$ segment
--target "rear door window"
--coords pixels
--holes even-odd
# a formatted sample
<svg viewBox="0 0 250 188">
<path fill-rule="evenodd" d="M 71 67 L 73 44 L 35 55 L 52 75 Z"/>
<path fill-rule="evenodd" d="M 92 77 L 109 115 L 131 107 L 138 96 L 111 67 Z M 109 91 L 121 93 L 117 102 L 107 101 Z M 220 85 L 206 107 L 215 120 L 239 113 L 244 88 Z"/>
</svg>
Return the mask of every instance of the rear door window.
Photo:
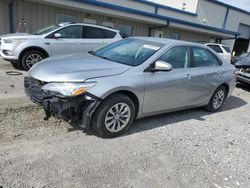
<svg viewBox="0 0 250 188">
<path fill-rule="evenodd" d="M 192 50 L 193 54 L 193 58 L 192 67 L 209 67 L 218 66 L 222 64 L 220 62 L 216 56 L 210 52 L 206 49 L 198 47 L 193 47 Z"/>
<path fill-rule="evenodd" d="M 84 38 L 89 39 L 104 39 L 105 37 L 105 35 L 104 30 L 96 27 L 85 26 L 84 29 Z"/>
<path fill-rule="evenodd" d="M 223 52 L 219 45 L 206 45 L 218 53 L 223 53 Z"/>
</svg>

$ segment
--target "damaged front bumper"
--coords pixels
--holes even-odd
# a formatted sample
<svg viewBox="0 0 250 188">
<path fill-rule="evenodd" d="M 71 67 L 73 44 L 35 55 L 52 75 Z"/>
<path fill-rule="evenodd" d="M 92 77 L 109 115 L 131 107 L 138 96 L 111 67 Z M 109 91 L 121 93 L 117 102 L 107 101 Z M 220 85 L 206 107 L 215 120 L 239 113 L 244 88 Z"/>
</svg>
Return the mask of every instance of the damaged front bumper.
<svg viewBox="0 0 250 188">
<path fill-rule="evenodd" d="M 243 73 L 239 72 L 241 73 L 237 73 L 237 81 L 247 83 L 245 84 L 250 84 L 250 73 Z"/>
<path fill-rule="evenodd" d="M 35 103 L 42 106 L 45 111 L 45 120 L 48 120 L 51 116 L 62 119 L 71 123 L 72 124 L 77 125 L 82 128 L 87 129 L 89 128 L 92 115 L 95 110 L 101 101 L 99 98 L 88 93 L 85 93 L 77 96 L 71 97 L 66 97 L 57 93 L 49 92 L 50 91 L 45 91 L 41 89 L 46 83 L 35 79 L 31 77 L 25 77 L 24 81 L 25 91 L 28 97 Z"/>
<path fill-rule="evenodd" d="M 242 82 L 248 84 L 250 84 L 250 65 L 248 66 L 241 66 L 243 67 L 239 66 L 237 68 L 237 73 L 236 71 L 237 75 L 237 81 Z"/>
</svg>

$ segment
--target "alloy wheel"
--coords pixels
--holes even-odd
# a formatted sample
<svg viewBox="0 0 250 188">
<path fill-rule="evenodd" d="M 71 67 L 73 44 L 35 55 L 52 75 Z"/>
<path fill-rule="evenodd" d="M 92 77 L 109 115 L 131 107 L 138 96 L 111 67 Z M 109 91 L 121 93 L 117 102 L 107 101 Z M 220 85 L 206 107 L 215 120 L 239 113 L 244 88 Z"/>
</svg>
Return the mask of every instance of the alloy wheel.
<svg viewBox="0 0 250 188">
<path fill-rule="evenodd" d="M 130 120 L 131 116 L 131 110 L 129 106 L 125 103 L 117 103 L 110 108 L 106 114 L 105 119 L 105 126 L 107 130 L 114 133 L 114 132 L 118 132 L 125 128 L 128 124 Z"/>
<path fill-rule="evenodd" d="M 220 108 L 220 107 L 223 103 L 225 96 L 225 92 L 223 90 L 219 90 L 215 95 L 213 101 L 213 105 L 214 109 L 216 109 Z"/>
<path fill-rule="evenodd" d="M 37 54 L 31 54 L 27 56 L 26 60 L 26 64 L 28 68 L 30 68 L 35 64 L 37 63 L 43 59 L 41 55 Z"/>
</svg>

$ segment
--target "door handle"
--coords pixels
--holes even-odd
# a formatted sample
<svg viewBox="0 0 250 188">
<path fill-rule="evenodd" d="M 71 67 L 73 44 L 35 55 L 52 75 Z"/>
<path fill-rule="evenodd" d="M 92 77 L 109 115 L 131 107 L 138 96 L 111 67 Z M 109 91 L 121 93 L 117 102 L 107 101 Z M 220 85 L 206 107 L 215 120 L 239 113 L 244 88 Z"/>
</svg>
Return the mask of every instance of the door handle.
<svg viewBox="0 0 250 188">
<path fill-rule="evenodd" d="M 191 75 L 189 74 L 187 74 L 187 79 L 190 80 L 191 79 Z"/>
</svg>

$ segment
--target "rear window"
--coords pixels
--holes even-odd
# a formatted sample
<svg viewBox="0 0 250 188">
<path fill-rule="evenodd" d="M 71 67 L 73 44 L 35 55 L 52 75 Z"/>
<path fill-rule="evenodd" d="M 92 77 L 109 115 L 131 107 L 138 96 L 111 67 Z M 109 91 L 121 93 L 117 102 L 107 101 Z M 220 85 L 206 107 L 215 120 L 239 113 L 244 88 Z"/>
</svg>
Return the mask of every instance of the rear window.
<svg viewBox="0 0 250 188">
<path fill-rule="evenodd" d="M 121 37 L 123 38 L 127 38 L 128 37 L 124 34 L 120 32 Z"/>
<path fill-rule="evenodd" d="M 226 46 L 222 46 L 223 48 L 226 52 L 231 53 L 231 52 L 230 48 Z"/>
<path fill-rule="evenodd" d="M 114 38 L 116 34 L 117 33 L 112 31 L 106 30 L 104 30 L 105 38 Z"/>
<path fill-rule="evenodd" d="M 218 53 L 223 53 L 223 52 L 219 45 L 206 45 Z"/>
</svg>

